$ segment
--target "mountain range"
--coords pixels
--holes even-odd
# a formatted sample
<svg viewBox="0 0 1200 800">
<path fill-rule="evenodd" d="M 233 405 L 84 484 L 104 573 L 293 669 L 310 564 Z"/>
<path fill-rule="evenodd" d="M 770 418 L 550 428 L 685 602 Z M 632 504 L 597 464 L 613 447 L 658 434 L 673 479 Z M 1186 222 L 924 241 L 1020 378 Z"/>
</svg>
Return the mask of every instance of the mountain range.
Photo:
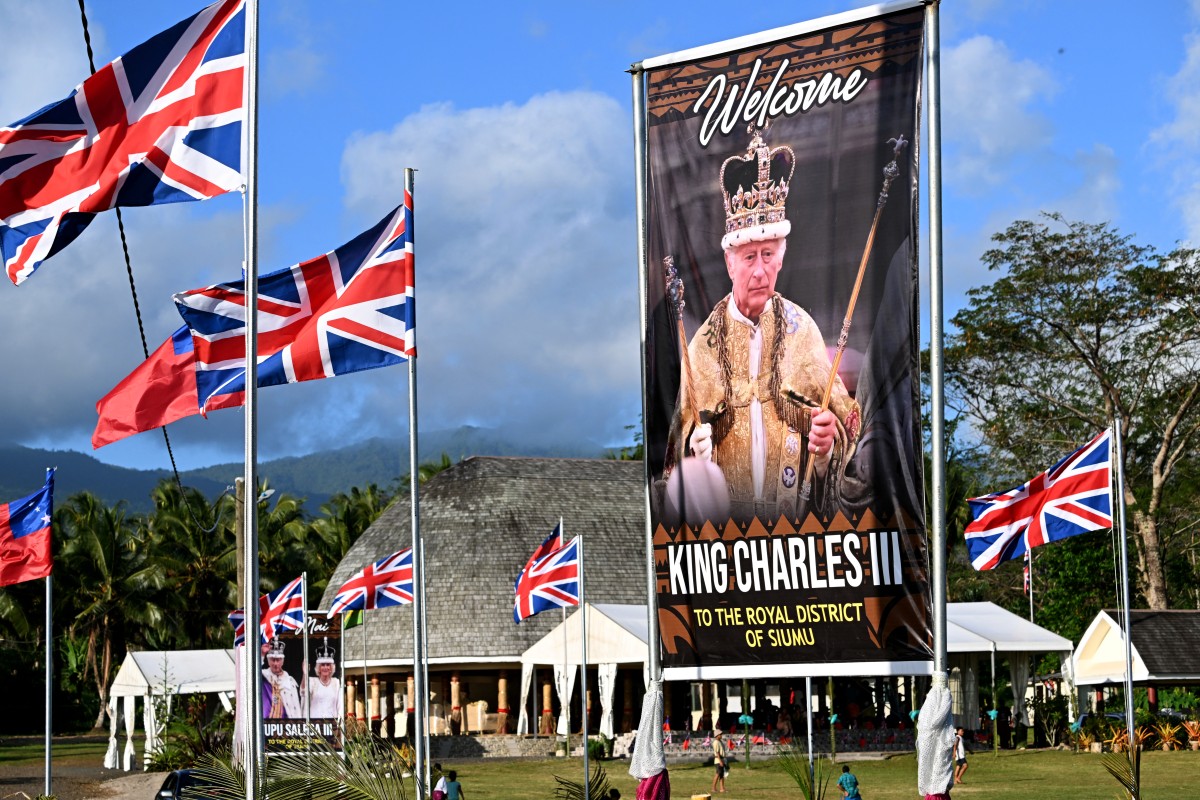
<svg viewBox="0 0 1200 800">
<path fill-rule="evenodd" d="M 90 491 L 111 505 L 123 500 L 128 510 L 137 514 L 152 509 L 151 491 L 161 480 L 172 477 L 170 470 L 142 470 L 108 465 L 87 454 L 74 451 L 37 449 L 13 444 L 0 444 L 0 502 L 16 499 L 37 490 L 45 467 L 57 466 L 55 494 L 58 503 L 81 491 Z M 341 448 L 302 456 L 286 457 L 259 463 L 258 478 L 278 491 L 305 498 L 305 509 L 314 514 L 333 495 L 373 483 L 383 488 L 394 488 L 401 477 L 408 474 L 409 440 L 375 438 Z M 590 441 L 539 447 L 507 439 L 495 430 L 464 425 L 455 429 L 419 433 L 419 462 L 440 461 L 443 453 L 454 462 L 473 455 L 596 458 L 608 453 L 604 446 Z M 182 482 L 214 500 L 244 472 L 240 461 L 180 472 Z"/>
</svg>

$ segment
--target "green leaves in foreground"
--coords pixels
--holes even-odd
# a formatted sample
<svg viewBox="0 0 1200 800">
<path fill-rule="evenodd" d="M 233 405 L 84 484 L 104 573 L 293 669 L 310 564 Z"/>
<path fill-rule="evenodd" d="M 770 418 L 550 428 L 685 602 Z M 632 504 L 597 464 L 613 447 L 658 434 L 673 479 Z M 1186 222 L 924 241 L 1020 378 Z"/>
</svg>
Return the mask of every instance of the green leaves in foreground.
<svg viewBox="0 0 1200 800">
<path fill-rule="evenodd" d="M 340 756 L 319 738 L 314 739 L 312 755 L 269 758 L 266 774 L 261 776 L 258 796 L 268 796 L 275 800 L 408 800 L 407 784 L 413 767 L 399 750 L 385 741 L 366 734 L 347 735 L 344 753 Z M 185 800 L 245 800 L 245 770 L 231 764 L 229 759 L 207 756 L 198 763 L 195 772 L 208 786 L 184 790 Z"/>
<path fill-rule="evenodd" d="M 800 751 L 793 747 L 780 747 L 778 753 L 778 762 L 783 769 L 797 784 L 806 800 L 821 800 L 825 797 L 830 779 L 829 769 L 824 759 L 816 758 L 813 762 L 811 772 L 807 753 Z"/>
<path fill-rule="evenodd" d="M 1140 800 L 1140 771 L 1141 747 L 1135 747 L 1132 757 L 1128 751 L 1121 753 L 1106 753 L 1102 760 L 1105 768 L 1121 785 L 1124 790 L 1123 798 L 1127 796 L 1128 800 Z"/>
<path fill-rule="evenodd" d="M 594 772 L 589 778 L 588 792 L 585 798 L 584 789 L 581 783 L 555 776 L 555 780 L 558 785 L 555 791 L 555 795 L 558 800 L 605 800 L 609 797 L 610 785 L 606 773 L 597 761 Z"/>
</svg>

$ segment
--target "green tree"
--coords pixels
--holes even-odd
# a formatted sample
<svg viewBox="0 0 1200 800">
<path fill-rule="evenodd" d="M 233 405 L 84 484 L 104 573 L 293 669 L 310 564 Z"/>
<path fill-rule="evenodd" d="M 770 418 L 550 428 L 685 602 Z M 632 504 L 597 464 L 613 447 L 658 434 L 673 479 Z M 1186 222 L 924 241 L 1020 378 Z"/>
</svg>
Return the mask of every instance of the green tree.
<svg viewBox="0 0 1200 800">
<path fill-rule="evenodd" d="M 158 591 L 164 584 L 162 569 L 150 559 L 146 530 L 127 517 L 122 502 L 110 508 L 92 493 L 84 492 L 73 496 L 55 512 L 56 531 L 62 535 L 63 544 L 55 569 L 55 618 L 66 623 L 68 636 L 87 641 L 83 675 L 95 683 L 101 707 L 94 727 L 103 726 L 109 686 L 116 664 L 123 658 L 127 643 L 143 641 L 146 631 L 161 630 L 166 618 L 156 601 Z"/>
<path fill-rule="evenodd" d="M 948 399 L 982 437 L 992 462 L 992 477 L 1014 482 L 1029 478 L 1119 418 L 1124 431 L 1126 499 L 1137 544 L 1137 572 L 1141 590 L 1150 608 L 1169 607 L 1162 525 L 1174 512 L 1163 506 L 1186 463 L 1195 459 L 1200 393 L 1200 253 L 1183 247 L 1163 255 L 1104 224 L 1069 222 L 1053 213 L 1037 221 L 1018 221 L 993 237 L 996 246 L 985 253 L 982 261 L 998 276 L 991 285 L 970 290 L 968 305 L 951 320 L 959 332 L 950 340 L 946 355 Z"/>
<path fill-rule="evenodd" d="M 236 597 L 237 557 L 234 532 L 235 499 L 227 492 L 211 503 L 197 490 L 189 488 L 181 490 L 178 484 L 164 479 L 152 492 L 154 510 L 147 519 L 151 559 L 161 572 L 165 584 L 160 604 L 169 620 L 170 641 L 163 644 L 175 648 L 209 648 L 229 640 L 226 617 L 229 610 L 240 606 L 240 598 Z"/>
<path fill-rule="evenodd" d="M 317 595 L 325 590 L 329 578 L 343 558 L 359 537 L 395 500 L 375 484 L 369 484 L 366 489 L 352 488 L 349 493 L 339 493 L 320 507 L 321 514 L 312 524 L 312 534 L 309 539 L 311 560 L 310 575 L 315 576 L 311 583 L 313 594 Z"/>
</svg>

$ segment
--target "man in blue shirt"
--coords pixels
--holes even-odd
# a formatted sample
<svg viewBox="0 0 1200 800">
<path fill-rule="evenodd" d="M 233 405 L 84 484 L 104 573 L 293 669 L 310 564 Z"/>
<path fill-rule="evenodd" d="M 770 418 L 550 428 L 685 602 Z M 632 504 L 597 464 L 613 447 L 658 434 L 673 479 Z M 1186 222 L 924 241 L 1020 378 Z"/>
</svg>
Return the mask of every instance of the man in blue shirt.
<svg viewBox="0 0 1200 800">
<path fill-rule="evenodd" d="M 842 773 L 837 782 L 843 793 L 844 800 L 861 800 L 861 796 L 859 792 L 859 786 L 857 777 L 850 771 L 848 765 L 843 765 L 842 769 Z"/>
</svg>

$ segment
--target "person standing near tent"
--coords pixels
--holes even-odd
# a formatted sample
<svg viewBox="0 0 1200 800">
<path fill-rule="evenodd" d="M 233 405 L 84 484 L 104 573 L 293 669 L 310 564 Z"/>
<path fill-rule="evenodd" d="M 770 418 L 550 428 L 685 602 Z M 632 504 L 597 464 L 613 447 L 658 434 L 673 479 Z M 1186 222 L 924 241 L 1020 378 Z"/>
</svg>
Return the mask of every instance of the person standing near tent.
<svg viewBox="0 0 1200 800">
<path fill-rule="evenodd" d="M 725 778 L 727 770 L 726 749 L 722 731 L 718 728 L 713 731 L 712 746 L 714 757 L 714 775 L 712 785 L 712 792 L 725 792 Z"/>
</svg>

